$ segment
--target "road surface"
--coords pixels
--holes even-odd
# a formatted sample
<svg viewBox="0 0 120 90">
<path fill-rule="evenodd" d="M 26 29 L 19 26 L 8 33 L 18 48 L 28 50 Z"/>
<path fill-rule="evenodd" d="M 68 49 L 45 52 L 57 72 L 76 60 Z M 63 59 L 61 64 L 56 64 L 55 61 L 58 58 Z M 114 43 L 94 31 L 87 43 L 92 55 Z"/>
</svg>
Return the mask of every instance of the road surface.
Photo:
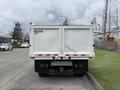
<svg viewBox="0 0 120 90">
<path fill-rule="evenodd" d="M 39 77 L 37 73 L 34 72 L 33 63 L 33 61 L 28 58 L 28 49 L 15 49 L 12 51 L 0 51 L 0 90 L 95 90 L 94 88 L 91 84 L 86 77 L 87 76 L 80 78 L 82 77 L 66 76 L 57 76 L 43 77 Z"/>
</svg>

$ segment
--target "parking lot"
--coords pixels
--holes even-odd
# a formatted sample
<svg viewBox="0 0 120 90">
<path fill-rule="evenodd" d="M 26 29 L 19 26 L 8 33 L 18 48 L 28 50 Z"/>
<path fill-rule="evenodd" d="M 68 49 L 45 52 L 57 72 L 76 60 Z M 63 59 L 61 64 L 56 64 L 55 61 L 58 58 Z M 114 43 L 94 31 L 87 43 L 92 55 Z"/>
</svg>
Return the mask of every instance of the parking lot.
<svg viewBox="0 0 120 90">
<path fill-rule="evenodd" d="M 63 76 L 55 76 L 43 77 L 39 77 L 37 73 L 34 72 L 33 61 L 28 58 L 28 54 L 29 50 L 24 48 L 22 49 L 15 49 L 12 51 L 0 51 L 0 90 L 95 90 L 91 83 L 89 81 L 86 77 L 87 76 L 81 77 L 67 76 L 61 75 Z"/>
</svg>

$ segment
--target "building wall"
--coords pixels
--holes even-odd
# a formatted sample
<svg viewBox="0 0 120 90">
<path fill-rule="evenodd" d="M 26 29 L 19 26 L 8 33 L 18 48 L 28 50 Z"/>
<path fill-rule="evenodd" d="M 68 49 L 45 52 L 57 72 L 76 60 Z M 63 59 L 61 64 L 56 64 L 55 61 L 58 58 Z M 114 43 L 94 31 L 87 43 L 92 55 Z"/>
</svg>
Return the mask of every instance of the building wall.
<svg viewBox="0 0 120 90">
<path fill-rule="evenodd" d="M 11 42 L 11 38 L 8 38 L 0 36 L 0 43 L 4 43 Z"/>
</svg>

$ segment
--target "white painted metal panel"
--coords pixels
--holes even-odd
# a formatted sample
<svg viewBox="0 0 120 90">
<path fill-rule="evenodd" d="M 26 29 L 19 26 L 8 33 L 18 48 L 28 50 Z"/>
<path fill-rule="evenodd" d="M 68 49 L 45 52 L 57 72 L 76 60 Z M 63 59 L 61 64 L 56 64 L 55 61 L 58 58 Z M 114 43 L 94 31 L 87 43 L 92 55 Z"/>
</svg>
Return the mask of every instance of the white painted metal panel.
<svg viewBox="0 0 120 90">
<path fill-rule="evenodd" d="M 80 54 L 88 54 L 94 56 L 94 52 L 93 49 L 94 51 L 93 46 L 93 33 L 91 29 L 91 26 L 71 26 L 67 27 L 67 26 L 63 28 L 64 30 L 64 53 L 67 54 L 65 53 L 72 54 L 72 53 L 75 54 L 73 53 Z"/>
<path fill-rule="evenodd" d="M 82 26 L 82 25 L 80 26 L 33 26 L 31 27 L 30 38 L 30 45 L 31 43 L 30 51 L 30 55 L 34 57 L 35 54 L 39 55 L 40 54 L 58 54 L 58 56 L 64 56 L 62 57 L 66 58 L 65 55 L 68 54 L 75 54 L 79 55 L 81 54 L 85 54 L 87 55 L 80 57 L 82 56 L 75 56 L 72 58 L 87 58 L 92 57 L 94 56 L 93 41 L 93 32 L 91 28 L 92 27 L 88 25 Z M 44 58 L 41 56 L 39 56 L 39 58 Z"/>
<path fill-rule="evenodd" d="M 60 28 L 59 30 L 60 27 L 55 26 L 57 27 L 49 26 L 50 27 L 44 26 L 39 26 L 35 27 L 36 26 L 32 27 L 31 33 L 30 38 L 31 36 L 30 41 L 31 46 L 30 49 L 30 54 L 39 53 L 43 52 L 47 52 L 49 55 L 52 51 L 52 53 L 57 53 L 55 52 L 59 53 L 60 49 L 60 34 L 59 36 L 60 30 L 59 32 Z"/>
</svg>

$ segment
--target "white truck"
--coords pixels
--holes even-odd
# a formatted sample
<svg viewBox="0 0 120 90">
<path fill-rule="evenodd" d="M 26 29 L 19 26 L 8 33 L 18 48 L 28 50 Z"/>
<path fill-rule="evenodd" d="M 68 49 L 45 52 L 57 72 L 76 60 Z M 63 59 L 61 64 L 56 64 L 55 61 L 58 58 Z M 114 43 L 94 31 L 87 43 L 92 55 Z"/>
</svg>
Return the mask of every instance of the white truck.
<svg viewBox="0 0 120 90">
<path fill-rule="evenodd" d="M 76 76 L 83 76 L 88 70 L 88 60 L 92 60 L 94 57 L 95 56 L 93 44 L 93 35 L 92 26 L 90 25 L 75 25 L 71 26 L 53 25 L 31 25 L 30 34 L 30 50 L 29 54 L 32 60 L 33 58 L 34 60 L 34 64 L 35 72 L 39 72 L 39 76 L 46 76 L 50 75 L 51 72 L 66 72 L 68 71 L 72 73 Z"/>
</svg>

